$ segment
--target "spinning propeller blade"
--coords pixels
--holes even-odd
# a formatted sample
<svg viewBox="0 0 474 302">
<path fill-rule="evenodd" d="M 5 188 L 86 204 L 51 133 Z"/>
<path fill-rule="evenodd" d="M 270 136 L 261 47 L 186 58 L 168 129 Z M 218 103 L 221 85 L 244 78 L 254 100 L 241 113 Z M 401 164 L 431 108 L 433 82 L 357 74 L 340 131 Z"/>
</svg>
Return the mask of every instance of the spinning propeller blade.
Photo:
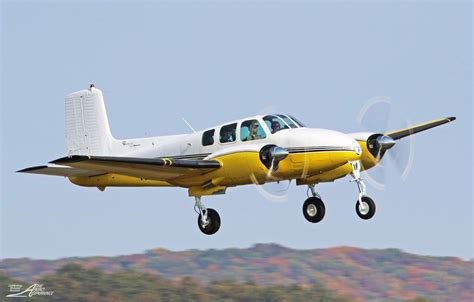
<svg viewBox="0 0 474 302">
<path fill-rule="evenodd" d="M 407 127 L 410 124 L 403 118 L 401 114 L 393 110 L 390 98 L 386 97 L 378 97 L 370 100 L 366 103 L 359 113 L 357 120 L 361 128 L 367 131 L 378 133 L 371 136 L 368 140 L 368 147 L 374 157 L 380 162 L 385 156 L 389 158 L 388 162 L 384 161 L 377 166 L 369 170 L 365 171 L 365 177 L 370 185 L 378 189 L 384 190 L 386 182 L 386 171 L 387 165 L 396 167 L 399 177 L 403 180 L 407 179 L 412 163 L 414 151 L 414 143 L 412 139 L 402 141 L 398 141 L 396 136 L 392 136 L 391 133 L 387 133 L 388 129 L 394 125 Z"/>
</svg>

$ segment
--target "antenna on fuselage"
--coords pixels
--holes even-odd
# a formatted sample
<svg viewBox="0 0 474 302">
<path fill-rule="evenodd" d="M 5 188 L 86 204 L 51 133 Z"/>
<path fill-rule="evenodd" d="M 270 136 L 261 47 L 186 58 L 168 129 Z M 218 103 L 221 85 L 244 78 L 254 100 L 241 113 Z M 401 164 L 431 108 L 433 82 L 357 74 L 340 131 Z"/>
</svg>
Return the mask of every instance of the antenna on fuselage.
<svg viewBox="0 0 474 302">
<path fill-rule="evenodd" d="M 184 117 L 182 119 L 187 126 L 195 133 L 196 133 L 195 129 L 192 127 L 190 123 L 186 121 Z"/>
</svg>

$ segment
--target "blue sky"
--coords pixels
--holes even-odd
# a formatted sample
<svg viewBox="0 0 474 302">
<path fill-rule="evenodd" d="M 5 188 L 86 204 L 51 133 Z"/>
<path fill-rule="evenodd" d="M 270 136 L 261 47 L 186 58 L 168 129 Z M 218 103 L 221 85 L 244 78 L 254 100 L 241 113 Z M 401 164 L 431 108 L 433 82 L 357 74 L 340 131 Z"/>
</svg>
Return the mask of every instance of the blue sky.
<svg viewBox="0 0 474 302">
<path fill-rule="evenodd" d="M 157 247 L 172 249 L 246 247 L 256 243 L 272 242 L 295 248 L 319 248 L 346 245 L 368 248 L 399 248 L 411 253 L 473 258 L 472 126 L 472 4 L 468 2 L 449 3 L 373 2 L 264 2 L 236 1 L 227 3 L 207 2 L 23 2 L 3 1 L 2 5 L 1 200 L 1 257 L 53 258 L 71 256 L 130 254 Z M 407 179 L 402 181 L 394 168 L 388 165 L 385 190 L 367 189 L 377 203 L 377 214 L 371 221 L 362 221 L 355 214 L 356 186 L 347 178 L 317 187 L 326 204 L 326 217 L 322 223 L 314 225 L 304 220 L 301 210 L 307 188 L 291 185 L 286 202 L 267 201 L 252 185 L 229 189 L 225 195 L 202 198 L 206 205 L 219 211 L 222 221 L 221 230 L 213 237 L 202 235 L 198 229 L 192 200 L 182 188 L 109 188 L 105 191 L 74 186 L 65 179 L 13 173 L 19 169 L 36 165 L 64 156 L 64 95 L 85 88 L 91 83 L 103 90 L 113 135 L 118 138 L 187 133 L 189 129 L 180 118 L 185 117 L 195 128 L 202 129 L 227 121 L 271 110 L 293 114 L 309 126 L 352 132 L 363 130 L 355 119 L 366 101 L 378 96 L 390 97 L 396 125 L 401 118 L 416 123 L 447 116 L 458 116 L 455 122 L 414 137 L 414 163 Z"/>
</svg>

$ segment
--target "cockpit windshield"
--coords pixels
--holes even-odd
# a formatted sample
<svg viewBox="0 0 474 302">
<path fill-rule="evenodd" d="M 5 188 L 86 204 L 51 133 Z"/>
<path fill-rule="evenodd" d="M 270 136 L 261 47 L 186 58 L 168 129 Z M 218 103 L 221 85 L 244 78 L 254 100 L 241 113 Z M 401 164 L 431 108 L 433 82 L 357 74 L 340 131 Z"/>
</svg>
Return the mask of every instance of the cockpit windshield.
<svg viewBox="0 0 474 302">
<path fill-rule="evenodd" d="M 277 114 L 278 117 L 282 118 L 285 122 L 287 124 L 292 128 L 297 128 L 297 126 L 289 117 L 282 114 Z"/>
<path fill-rule="evenodd" d="M 295 117 L 288 115 L 289 119 L 290 117 L 292 121 L 293 120 L 299 127 L 307 127 L 297 119 Z"/>
<path fill-rule="evenodd" d="M 276 114 L 272 115 L 269 115 L 262 117 L 265 122 L 268 128 L 272 134 L 277 132 L 281 130 L 293 128 L 304 127 L 304 125 L 302 124 L 294 118 L 286 115 L 280 114 Z"/>
<path fill-rule="evenodd" d="M 282 119 L 277 116 L 273 115 L 268 115 L 264 117 L 263 118 L 263 119 L 272 134 L 284 129 L 289 129 L 289 127 Z"/>
</svg>

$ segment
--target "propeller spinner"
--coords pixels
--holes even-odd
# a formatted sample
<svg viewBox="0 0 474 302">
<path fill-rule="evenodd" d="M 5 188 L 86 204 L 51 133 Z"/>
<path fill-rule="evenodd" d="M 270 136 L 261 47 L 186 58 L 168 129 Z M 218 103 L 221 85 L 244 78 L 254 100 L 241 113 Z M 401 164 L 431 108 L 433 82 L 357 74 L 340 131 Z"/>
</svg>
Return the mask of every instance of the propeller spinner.
<svg viewBox="0 0 474 302">
<path fill-rule="evenodd" d="M 289 153 L 288 152 L 287 150 L 281 147 L 274 145 L 265 145 L 260 151 L 260 159 L 265 166 L 272 172 L 277 171 L 279 162 L 287 157 Z"/>
<path fill-rule="evenodd" d="M 392 138 L 390 136 L 386 136 L 382 134 L 375 134 L 371 136 L 367 139 L 367 143 L 368 149 L 374 157 L 378 160 L 380 160 L 383 156 L 385 152 L 386 151 L 393 147 L 396 143 L 396 141 Z"/>
</svg>

